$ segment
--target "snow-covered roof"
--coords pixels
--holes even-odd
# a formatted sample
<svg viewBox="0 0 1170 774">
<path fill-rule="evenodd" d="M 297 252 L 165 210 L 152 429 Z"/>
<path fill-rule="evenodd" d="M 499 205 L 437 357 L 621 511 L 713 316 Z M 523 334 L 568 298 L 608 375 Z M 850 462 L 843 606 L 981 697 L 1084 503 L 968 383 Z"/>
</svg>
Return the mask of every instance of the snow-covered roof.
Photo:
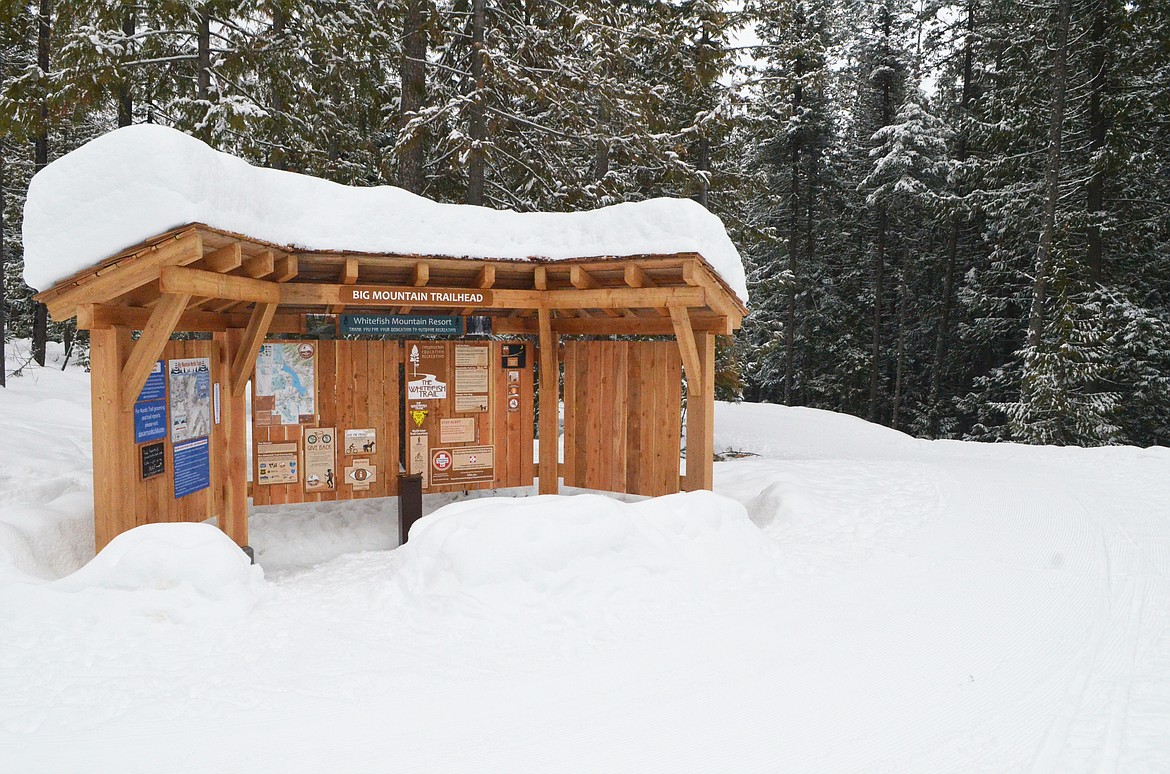
<svg viewBox="0 0 1170 774">
<path fill-rule="evenodd" d="M 660 198 L 574 213 L 521 213 L 464 205 L 441 204 L 391 186 L 357 188 L 299 174 L 253 166 L 172 128 L 145 124 L 117 129 L 54 161 L 32 179 L 24 212 L 25 282 L 39 291 L 149 238 L 185 224 L 198 223 L 294 249 L 522 260 L 684 253 L 699 253 L 742 302 L 748 297 L 743 264 L 720 219 L 692 200 Z"/>
</svg>

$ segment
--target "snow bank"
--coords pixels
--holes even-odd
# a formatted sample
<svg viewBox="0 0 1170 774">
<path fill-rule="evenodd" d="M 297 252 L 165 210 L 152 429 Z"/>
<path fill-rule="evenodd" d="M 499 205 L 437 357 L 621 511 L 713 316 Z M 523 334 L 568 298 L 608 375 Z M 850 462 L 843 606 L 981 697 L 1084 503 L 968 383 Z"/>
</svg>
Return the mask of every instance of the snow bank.
<svg viewBox="0 0 1170 774">
<path fill-rule="evenodd" d="M 180 623 L 192 623 L 211 619 L 240 617 L 248 613 L 265 593 L 263 573 L 220 529 L 206 523 L 145 524 L 115 537 L 90 563 L 63 579 L 35 587 L 24 598 L 42 608 L 56 609 L 64 614 L 107 615 L 114 621 L 129 615 Z M 20 594 L 20 588 L 15 584 L 6 590 L 13 599 Z"/>
<path fill-rule="evenodd" d="M 395 580 L 412 596 L 471 599 L 497 613 L 532 613 L 541 608 L 552 611 L 617 609 L 650 601 L 667 604 L 684 601 L 706 591 L 756 585 L 774 577 L 776 570 L 774 548 L 739 503 L 710 492 L 692 492 L 626 504 L 600 495 L 556 496 L 470 501 L 453 504 L 417 522 L 402 550 L 402 563 Z"/>
<path fill-rule="evenodd" d="M 394 187 L 355 188 L 289 172 L 253 167 L 241 159 L 214 150 L 184 133 L 161 126 L 144 124 L 114 130 L 53 162 L 32 179 L 24 218 L 25 282 L 41 290 L 74 273 L 161 232 L 193 221 L 292 248 L 510 259 L 557 258 L 685 252 L 698 252 L 745 302 L 747 293 L 743 264 L 720 219 L 692 200 L 662 198 L 576 213 L 524 213 L 436 203 Z"/>
</svg>

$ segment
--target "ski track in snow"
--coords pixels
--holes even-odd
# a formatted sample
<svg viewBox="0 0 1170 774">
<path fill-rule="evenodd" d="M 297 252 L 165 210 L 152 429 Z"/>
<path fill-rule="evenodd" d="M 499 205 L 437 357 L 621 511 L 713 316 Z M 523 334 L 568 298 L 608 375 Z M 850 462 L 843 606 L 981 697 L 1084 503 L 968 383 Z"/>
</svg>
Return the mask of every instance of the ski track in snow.
<svg viewBox="0 0 1170 774">
<path fill-rule="evenodd" d="M 753 423 L 772 456 L 716 464 L 716 490 L 742 503 L 776 548 L 776 578 L 701 589 L 674 600 L 654 595 L 656 587 L 617 587 L 580 598 L 589 604 L 493 609 L 481 598 L 456 594 L 428 596 L 423 604 L 395 589 L 405 555 L 397 550 L 392 501 L 265 511 L 255 516 L 253 541 L 268 572 L 267 593 L 247 615 L 187 622 L 131 615 L 115 619 L 0 575 L 0 772 L 135 771 L 738 772 L 1005 772 L 1134 774 L 1170 771 L 1170 454 L 1132 450 L 1042 450 L 912 441 L 854 420 L 820 412 L 720 405 L 717 421 Z M 60 577 L 82 562 L 71 548 L 85 519 L 89 472 L 83 449 L 66 444 L 53 471 L 50 451 L 0 458 L 0 571 L 8 553 L 28 552 L 15 569 L 34 579 Z M 0 419 L 33 449 L 37 424 L 26 406 L 0 403 Z M 79 437 L 63 418 L 60 437 Z M 736 445 L 755 442 L 737 426 Z"/>
</svg>

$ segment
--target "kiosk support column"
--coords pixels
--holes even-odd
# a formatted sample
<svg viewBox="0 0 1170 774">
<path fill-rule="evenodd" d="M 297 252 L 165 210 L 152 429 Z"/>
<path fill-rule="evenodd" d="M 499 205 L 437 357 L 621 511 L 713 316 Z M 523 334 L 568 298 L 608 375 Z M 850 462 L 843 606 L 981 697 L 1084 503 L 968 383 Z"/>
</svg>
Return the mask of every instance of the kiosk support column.
<svg viewBox="0 0 1170 774">
<path fill-rule="evenodd" d="M 133 345 L 130 329 L 121 327 L 90 330 L 90 358 L 92 393 L 91 401 L 93 440 L 95 551 L 99 551 L 118 534 L 135 526 L 134 477 L 138 462 L 135 458 L 133 411 L 124 405 L 122 398 L 122 374 Z"/>
<path fill-rule="evenodd" d="M 217 513 L 221 530 L 241 547 L 248 545 L 247 483 L 246 479 L 248 447 L 246 433 L 246 406 L 243 391 L 237 396 L 231 379 L 234 369 L 230 366 L 236 362 L 244 343 L 244 331 L 236 327 L 213 335 L 222 360 L 220 372 L 223 385 L 221 392 L 221 421 L 217 441 L 217 476 L 213 477 L 213 485 L 217 487 Z M 250 374 L 248 370 L 243 377 L 245 382 Z"/>
<path fill-rule="evenodd" d="M 688 372 L 688 384 L 701 383 L 700 391 L 689 389 L 687 400 L 687 453 L 685 469 L 684 489 L 688 491 L 713 489 L 713 434 L 715 334 L 706 332 L 694 332 L 698 361 L 697 374 L 693 377 Z"/>
<path fill-rule="evenodd" d="M 550 309 L 538 308 L 540 367 L 540 407 L 539 434 L 540 440 L 538 473 L 540 494 L 557 494 L 559 490 L 558 471 L 559 368 L 558 363 L 558 338 L 552 329 Z"/>
</svg>

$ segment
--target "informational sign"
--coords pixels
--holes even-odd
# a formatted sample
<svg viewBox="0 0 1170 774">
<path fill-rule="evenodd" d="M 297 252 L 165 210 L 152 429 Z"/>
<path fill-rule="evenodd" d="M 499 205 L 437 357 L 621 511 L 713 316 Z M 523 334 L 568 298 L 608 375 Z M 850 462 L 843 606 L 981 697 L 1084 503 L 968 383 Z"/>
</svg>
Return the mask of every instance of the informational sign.
<svg viewBox="0 0 1170 774">
<path fill-rule="evenodd" d="M 218 426 L 221 422 L 221 386 L 219 382 L 213 383 L 213 405 L 214 423 Z"/>
<path fill-rule="evenodd" d="M 310 424 L 316 420 L 316 345 L 312 342 L 276 342 L 262 345 L 257 357 L 254 384 L 253 408 L 255 415 L 255 423 L 260 426 Z"/>
<path fill-rule="evenodd" d="M 429 434 L 427 430 L 411 430 L 409 435 L 407 456 L 408 462 L 408 472 L 412 474 L 421 474 L 422 488 L 426 489 L 429 485 Z"/>
<path fill-rule="evenodd" d="M 433 335 L 462 336 L 465 330 L 464 318 L 456 316 L 418 315 L 364 315 L 350 314 L 340 316 L 339 325 L 341 334 L 408 336 Z"/>
<path fill-rule="evenodd" d="M 299 479 L 298 474 L 298 445 L 296 441 L 290 442 L 258 442 L 256 456 L 257 474 L 256 483 L 263 485 L 288 484 L 296 483 Z"/>
<path fill-rule="evenodd" d="M 520 408 L 521 397 L 520 396 L 520 372 L 516 370 L 507 370 L 506 393 L 506 402 L 508 412 L 518 412 Z"/>
<path fill-rule="evenodd" d="M 161 400 L 146 402 L 137 402 L 134 406 L 135 443 L 142 443 L 165 438 L 167 433 L 167 413 L 166 402 Z"/>
<path fill-rule="evenodd" d="M 415 428 L 421 428 L 429 414 L 430 408 L 428 403 L 420 401 L 409 404 L 409 414 L 414 424 Z"/>
<path fill-rule="evenodd" d="M 489 411 L 489 379 L 490 345 L 484 344 L 454 344 L 455 381 L 455 411 L 460 412 L 475 412 L 481 413 Z"/>
<path fill-rule="evenodd" d="M 141 469 L 141 478 L 145 480 L 160 475 L 165 472 L 165 455 L 164 444 L 160 442 L 145 445 L 140 447 Z"/>
<path fill-rule="evenodd" d="M 448 370 L 447 361 L 447 345 L 443 342 L 411 342 L 408 346 L 406 371 L 407 381 L 407 401 L 441 400 L 447 397 Z"/>
<path fill-rule="evenodd" d="M 468 443 L 474 443 L 476 439 L 476 420 L 472 418 L 450 418 L 440 420 L 440 435 L 439 440 L 441 444 Z"/>
<path fill-rule="evenodd" d="M 353 306 L 376 306 L 380 305 L 430 307 L 473 307 L 492 306 L 492 292 L 488 290 L 475 290 L 444 288 L 394 287 L 372 286 L 343 286 L 340 291 L 340 303 Z"/>
<path fill-rule="evenodd" d="M 168 367 L 169 380 L 171 440 L 175 443 L 192 439 L 209 436 L 211 429 L 211 386 L 209 357 L 169 360 Z"/>
<path fill-rule="evenodd" d="M 362 458 L 353 460 L 352 464 L 344 469 L 346 483 L 350 485 L 354 491 L 368 490 L 371 484 L 378 480 L 377 471 L 377 466 L 372 464 L 369 459 Z"/>
<path fill-rule="evenodd" d="M 305 428 L 304 433 L 305 458 L 304 462 L 305 478 L 305 488 L 306 492 L 333 491 L 336 487 L 336 428 Z"/>
<path fill-rule="evenodd" d="M 141 402 L 160 401 L 165 400 L 166 395 L 165 372 L 165 361 L 159 360 L 154 365 L 136 401 Z"/>
<path fill-rule="evenodd" d="M 377 453 L 376 428 L 361 428 L 359 429 L 346 429 L 344 436 L 344 451 L 345 455 L 368 454 L 373 454 Z"/>
<path fill-rule="evenodd" d="M 494 446 L 467 446 L 459 447 L 436 449 L 431 452 L 430 485 L 434 486 L 489 481 L 494 478 Z"/>
<path fill-rule="evenodd" d="M 209 440 L 206 436 L 187 441 L 175 443 L 173 447 L 174 497 L 177 499 L 210 487 Z"/>
</svg>

